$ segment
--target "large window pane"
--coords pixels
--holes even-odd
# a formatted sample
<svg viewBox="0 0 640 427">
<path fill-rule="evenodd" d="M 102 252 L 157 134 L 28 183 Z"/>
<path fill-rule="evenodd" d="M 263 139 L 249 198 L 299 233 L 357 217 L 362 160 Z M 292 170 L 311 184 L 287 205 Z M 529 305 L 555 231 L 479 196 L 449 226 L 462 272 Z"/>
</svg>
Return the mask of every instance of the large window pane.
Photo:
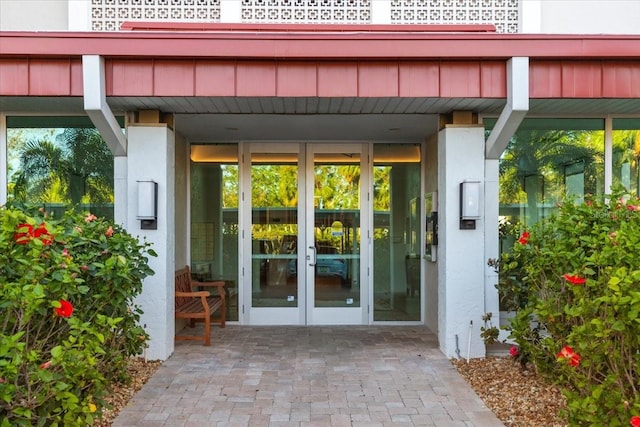
<svg viewBox="0 0 640 427">
<path fill-rule="evenodd" d="M 8 200 L 20 203 L 40 205 L 53 214 L 60 216 L 68 206 L 72 205 L 113 220 L 113 155 L 98 132 L 87 117 L 7 117 Z"/>
<path fill-rule="evenodd" d="M 638 195 L 638 191 L 640 178 L 638 165 L 638 161 L 640 157 L 640 119 L 613 119 L 613 184 L 623 186 L 633 194 Z"/>
<path fill-rule="evenodd" d="M 297 307 L 299 303 L 297 284 L 298 267 L 297 262 L 298 220 L 297 210 L 298 200 L 298 168 L 297 155 L 260 153 L 252 153 L 251 176 L 252 224 L 251 228 L 252 244 L 252 307 Z"/>
<path fill-rule="evenodd" d="M 374 239 L 374 321 L 419 321 L 421 317 L 420 306 L 421 227 L 420 202 L 420 145 L 410 144 L 375 144 L 374 149 Z"/>
<path fill-rule="evenodd" d="M 191 183 L 191 269 L 200 280 L 225 280 L 227 287 L 227 320 L 238 320 L 238 184 L 238 168 L 237 145 L 232 144 L 222 145 L 192 146 Z"/>
<path fill-rule="evenodd" d="M 552 214 L 564 197 L 571 197 L 580 202 L 589 194 L 602 194 L 604 190 L 604 119 L 526 119 L 519 128 L 500 159 L 500 179 L 499 183 L 500 247 L 501 252 L 510 250 L 515 240 L 514 231 L 523 229 Z M 493 123 L 485 121 L 489 133 Z"/>
<path fill-rule="evenodd" d="M 581 202 L 587 194 L 601 194 L 604 189 L 604 121 L 600 119 L 528 119 L 523 122 L 500 159 L 500 216 L 503 224 L 520 224 L 525 226 L 530 225 L 551 214 L 563 198 L 570 196 Z"/>
</svg>

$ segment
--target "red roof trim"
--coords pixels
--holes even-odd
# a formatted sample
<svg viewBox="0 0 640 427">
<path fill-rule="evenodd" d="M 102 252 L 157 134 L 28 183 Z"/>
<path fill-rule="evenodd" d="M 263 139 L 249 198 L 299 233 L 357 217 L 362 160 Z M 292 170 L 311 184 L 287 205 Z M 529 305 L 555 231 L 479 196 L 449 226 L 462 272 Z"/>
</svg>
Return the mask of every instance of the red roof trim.
<svg viewBox="0 0 640 427">
<path fill-rule="evenodd" d="M 24 57 L 33 56 L 48 57 L 96 54 L 108 57 L 221 59 L 226 58 L 265 59 L 364 60 L 477 59 L 504 59 L 516 56 L 525 56 L 535 59 L 640 59 L 640 35 L 546 35 L 481 33 L 361 32 L 356 33 L 338 32 L 253 32 L 227 31 L 215 33 L 207 32 L 136 32 L 0 32 L 0 57 Z"/>
<path fill-rule="evenodd" d="M 222 31 L 239 32 L 247 31 L 258 32 L 297 32 L 301 33 L 312 32 L 394 32 L 447 33 L 458 32 L 467 33 L 486 32 L 493 33 L 497 32 L 494 24 L 444 24 L 410 25 L 403 24 L 387 25 L 355 24 L 274 24 L 234 23 L 176 22 L 140 22 L 124 21 L 121 26 L 121 30 L 136 31 L 157 31 L 218 32 Z"/>
</svg>

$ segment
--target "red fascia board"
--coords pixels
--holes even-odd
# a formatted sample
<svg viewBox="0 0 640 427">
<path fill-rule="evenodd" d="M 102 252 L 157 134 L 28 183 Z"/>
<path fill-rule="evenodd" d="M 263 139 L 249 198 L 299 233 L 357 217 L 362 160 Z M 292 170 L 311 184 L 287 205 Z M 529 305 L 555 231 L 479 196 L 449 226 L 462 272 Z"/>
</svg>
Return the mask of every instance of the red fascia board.
<svg viewBox="0 0 640 427">
<path fill-rule="evenodd" d="M 121 30 L 138 31 L 213 32 L 295 32 L 299 33 L 316 32 L 396 32 L 447 33 L 460 32 L 467 33 L 471 32 L 496 33 L 496 27 L 492 24 L 433 24 L 411 25 L 402 24 L 390 25 L 352 24 L 294 24 L 220 23 L 192 22 L 140 22 L 124 21 L 121 26 Z"/>
<path fill-rule="evenodd" d="M 504 59 L 523 55 L 534 59 L 640 59 L 640 35 L 543 35 L 480 33 L 453 33 L 449 34 L 414 32 L 242 32 L 238 31 L 208 32 L 136 32 L 0 32 L 0 57 L 38 57 L 78 56 L 89 54 L 127 58 L 213 58 L 291 59 L 333 60 L 338 59 L 360 60 L 475 59 Z"/>
</svg>

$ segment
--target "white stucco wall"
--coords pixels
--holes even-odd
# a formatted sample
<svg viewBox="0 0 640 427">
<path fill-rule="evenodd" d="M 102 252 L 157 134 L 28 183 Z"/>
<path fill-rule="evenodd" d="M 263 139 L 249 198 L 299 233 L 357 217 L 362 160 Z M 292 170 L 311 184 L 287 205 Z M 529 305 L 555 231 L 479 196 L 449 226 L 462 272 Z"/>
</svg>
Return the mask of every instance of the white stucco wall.
<svg viewBox="0 0 640 427">
<path fill-rule="evenodd" d="M 640 34 L 640 1 L 636 0 L 521 0 L 520 31 L 524 33 L 578 34 Z M 0 0 L 0 31 L 26 30 L 53 31 L 91 31 L 91 0 Z M 240 0 L 220 0 L 221 22 L 232 23 L 241 22 L 242 8 Z M 390 24 L 391 0 L 374 0 L 371 9 L 372 24 Z"/>
<path fill-rule="evenodd" d="M 7 200 L 7 154 L 7 138 L 6 115 L 0 111 L 0 206 L 4 205 Z"/>
<path fill-rule="evenodd" d="M 460 207 L 460 184 L 464 181 L 478 181 L 483 189 L 485 180 L 484 144 L 484 128 L 480 126 L 447 125 L 438 135 L 438 185 L 439 236 L 438 273 L 438 334 L 440 349 L 448 357 L 456 357 L 456 334 L 461 357 L 483 357 L 485 353 L 484 344 L 480 337 L 485 299 L 485 222 L 483 210 L 474 230 L 463 230 L 459 229 Z M 479 207 L 485 206 L 482 194 Z M 471 345 L 468 352 L 469 336 Z"/>
<path fill-rule="evenodd" d="M 438 330 L 438 262 L 433 262 L 426 260 L 424 264 L 425 290 L 425 324 L 431 331 L 437 334 Z M 425 173 L 425 190 L 426 194 L 438 191 L 438 147 L 437 134 L 428 139 L 424 147 L 425 151 L 424 161 Z M 438 249 L 436 249 L 436 260 L 438 256 Z M 431 214 L 426 211 L 425 215 Z"/>
<path fill-rule="evenodd" d="M 24 31 L 64 31 L 68 29 L 68 0 L 0 0 L 0 31 L 13 31 L 17 30 Z"/>
<path fill-rule="evenodd" d="M 143 286 L 143 291 L 136 301 L 144 311 L 141 322 L 151 337 L 146 354 L 146 358 L 165 360 L 170 356 L 174 348 L 175 323 L 174 318 L 175 232 L 175 144 L 173 131 L 163 125 L 130 125 L 128 129 L 127 228 L 130 233 L 151 242 L 158 257 L 150 257 L 149 263 L 155 274 L 145 279 Z M 158 191 L 157 230 L 140 230 L 140 221 L 136 219 L 137 211 L 137 183 L 141 180 L 152 180 L 158 183 Z"/>
<path fill-rule="evenodd" d="M 522 33 L 575 34 L 640 34 L 640 1 L 635 0 L 522 0 Z"/>
<path fill-rule="evenodd" d="M 484 252 L 485 286 L 484 313 L 492 313 L 492 324 L 499 327 L 499 295 L 496 286 L 498 282 L 498 274 L 493 267 L 488 266 L 488 259 L 498 259 L 499 253 L 499 160 L 495 159 L 486 159 L 485 164 L 484 205 L 484 218 L 485 222 L 484 229 Z M 505 338 L 508 333 L 504 332 Z"/>
<path fill-rule="evenodd" d="M 176 268 L 180 268 L 189 263 L 189 244 L 188 240 L 189 220 L 189 187 L 190 183 L 189 176 L 189 145 L 185 139 L 177 132 L 175 135 L 175 237 L 175 262 Z"/>
</svg>

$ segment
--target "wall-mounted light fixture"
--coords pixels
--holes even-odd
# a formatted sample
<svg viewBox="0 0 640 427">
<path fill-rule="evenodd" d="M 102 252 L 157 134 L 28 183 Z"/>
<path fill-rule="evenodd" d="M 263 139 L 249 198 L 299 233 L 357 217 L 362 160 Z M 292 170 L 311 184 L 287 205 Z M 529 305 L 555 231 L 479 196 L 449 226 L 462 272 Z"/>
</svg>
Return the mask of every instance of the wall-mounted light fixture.
<svg viewBox="0 0 640 427">
<path fill-rule="evenodd" d="M 465 181 L 460 184 L 460 229 L 467 230 L 476 229 L 476 220 L 480 218 L 480 181 Z"/>
<path fill-rule="evenodd" d="M 137 213 L 137 219 L 141 221 L 141 229 L 152 230 L 157 229 L 157 192 L 158 184 L 153 181 L 137 181 L 138 198 Z"/>
</svg>

